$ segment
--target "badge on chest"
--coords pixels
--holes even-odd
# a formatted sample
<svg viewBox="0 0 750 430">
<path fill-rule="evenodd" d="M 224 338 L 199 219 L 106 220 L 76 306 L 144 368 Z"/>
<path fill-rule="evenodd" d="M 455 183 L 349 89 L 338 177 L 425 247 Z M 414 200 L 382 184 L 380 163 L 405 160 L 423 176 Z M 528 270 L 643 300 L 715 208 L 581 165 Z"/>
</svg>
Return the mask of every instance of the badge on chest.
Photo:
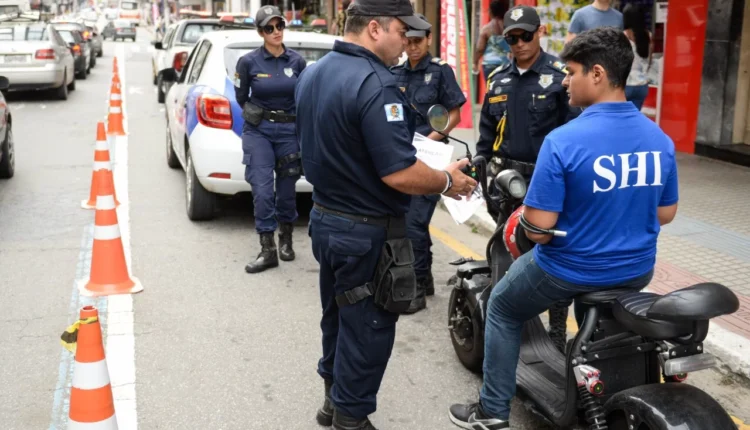
<svg viewBox="0 0 750 430">
<path fill-rule="evenodd" d="M 540 74 L 539 84 L 541 87 L 545 89 L 550 86 L 553 82 L 553 75 L 549 74 L 542 74 L 541 76 Z"/>
<path fill-rule="evenodd" d="M 284 68 L 284 73 L 286 76 L 291 78 L 293 75 L 293 69 L 291 68 Z"/>
<path fill-rule="evenodd" d="M 424 82 L 425 84 L 429 84 L 431 82 L 432 78 L 432 73 L 426 73 L 424 77 Z"/>
</svg>

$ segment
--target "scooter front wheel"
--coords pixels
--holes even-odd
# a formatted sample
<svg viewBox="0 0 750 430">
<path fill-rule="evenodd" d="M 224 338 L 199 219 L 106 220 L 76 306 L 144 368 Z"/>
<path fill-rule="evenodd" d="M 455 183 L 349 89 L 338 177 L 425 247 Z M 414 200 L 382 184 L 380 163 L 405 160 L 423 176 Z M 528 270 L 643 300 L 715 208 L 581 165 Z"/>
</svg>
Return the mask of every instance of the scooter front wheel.
<svg viewBox="0 0 750 430">
<path fill-rule="evenodd" d="M 459 287 L 453 289 L 449 302 L 449 324 L 452 344 L 458 358 L 464 367 L 473 372 L 478 374 L 482 372 L 482 368 L 484 356 L 484 348 L 483 327 L 477 315 L 476 308 L 466 298 L 465 290 Z"/>
</svg>

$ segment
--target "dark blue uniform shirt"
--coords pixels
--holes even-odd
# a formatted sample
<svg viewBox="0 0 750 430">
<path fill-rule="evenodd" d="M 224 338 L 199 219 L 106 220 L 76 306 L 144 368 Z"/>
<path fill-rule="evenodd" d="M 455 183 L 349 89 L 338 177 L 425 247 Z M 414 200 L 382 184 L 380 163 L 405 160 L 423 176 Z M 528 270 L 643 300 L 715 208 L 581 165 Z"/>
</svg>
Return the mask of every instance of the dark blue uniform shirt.
<svg viewBox="0 0 750 430">
<path fill-rule="evenodd" d="M 444 61 L 428 54 L 412 69 L 408 59 L 404 64 L 396 66 L 391 69 L 396 78 L 399 87 L 405 94 L 411 104 L 419 113 L 416 118 L 416 132 L 428 137 L 432 130 L 427 119 L 427 112 L 432 105 L 441 104 L 449 110 L 462 106 L 467 101 L 456 79 L 453 69 Z"/>
<path fill-rule="evenodd" d="M 280 110 L 293 114 L 295 110 L 294 89 L 298 76 L 306 66 L 306 62 L 303 57 L 293 50 L 285 48 L 284 53 L 278 57 L 271 55 L 263 46 L 243 56 L 238 60 L 235 78 L 235 87 L 236 99 L 241 107 L 248 101 L 266 110 L 276 111 Z"/>
<path fill-rule="evenodd" d="M 416 151 L 412 143 L 415 130 L 414 114 L 391 72 L 377 56 L 364 48 L 354 44 L 336 41 L 333 50 L 305 71 L 300 77 L 295 93 L 297 108 L 297 133 L 301 148 L 305 177 L 314 187 L 313 200 L 322 206 L 347 213 L 375 216 L 402 216 L 409 210 L 410 196 L 387 186 L 381 178 L 409 167 L 416 162 Z"/>
<path fill-rule="evenodd" d="M 477 143 L 477 153 L 489 159 L 493 154 L 502 157 L 523 162 L 535 162 L 543 141 L 547 134 L 557 127 L 576 117 L 582 111 L 578 108 L 569 108 L 567 90 L 562 84 L 567 72 L 562 62 L 556 57 L 542 51 L 536 62 L 521 76 L 514 61 L 493 71 L 488 78 L 487 90 L 480 117 L 480 137 Z M 499 142 L 499 151 L 493 151 L 493 146 Z M 500 120 L 506 115 L 504 127 Z M 502 134 L 501 140 L 497 138 Z"/>
</svg>

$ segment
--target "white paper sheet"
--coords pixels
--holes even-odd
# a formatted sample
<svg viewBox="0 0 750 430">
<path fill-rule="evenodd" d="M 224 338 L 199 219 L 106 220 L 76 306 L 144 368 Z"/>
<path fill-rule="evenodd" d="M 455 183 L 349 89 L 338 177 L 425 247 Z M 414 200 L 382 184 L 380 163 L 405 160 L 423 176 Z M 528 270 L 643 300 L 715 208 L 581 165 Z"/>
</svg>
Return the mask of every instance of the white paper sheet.
<svg viewBox="0 0 750 430">
<path fill-rule="evenodd" d="M 449 197 L 443 196 L 442 199 L 451 216 L 457 224 L 462 224 L 471 218 L 472 215 L 480 208 L 484 207 L 484 200 L 479 185 L 469 199 L 463 196 L 461 200 L 455 200 Z"/>
<path fill-rule="evenodd" d="M 432 140 L 416 132 L 412 143 L 417 150 L 417 158 L 432 168 L 443 170 L 451 163 L 451 158 L 453 154 L 454 150 L 453 146 L 440 142 Z"/>
</svg>

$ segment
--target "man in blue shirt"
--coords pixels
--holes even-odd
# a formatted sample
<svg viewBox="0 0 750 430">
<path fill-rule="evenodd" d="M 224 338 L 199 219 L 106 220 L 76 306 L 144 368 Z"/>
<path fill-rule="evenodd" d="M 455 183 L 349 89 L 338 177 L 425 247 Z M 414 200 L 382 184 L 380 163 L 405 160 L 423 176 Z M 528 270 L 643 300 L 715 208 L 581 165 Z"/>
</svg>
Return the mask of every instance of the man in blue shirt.
<svg viewBox="0 0 750 430">
<path fill-rule="evenodd" d="M 576 35 L 584 31 L 607 26 L 614 27 L 623 30 L 624 26 L 623 21 L 623 16 L 621 12 L 611 7 L 611 0 L 594 0 L 593 4 L 582 7 L 575 12 L 570 23 L 566 37 L 566 43 L 573 39 Z"/>
<path fill-rule="evenodd" d="M 381 259 L 390 267 L 390 260 L 406 261 L 396 273 L 410 289 L 416 286 L 414 272 L 409 263 L 411 248 L 405 238 L 405 214 L 409 207 L 410 195 L 442 194 L 455 198 L 470 195 L 477 183 L 459 171 L 469 164 L 467 160 L 451 164 L 445 171 L 435 170 L 418 160 L 412 143 L 415 131 L 415 115 L 388 67 L 395 65 L 404 49 L 408 27 L 424 30 L 430 25 L 415 16 L 410 0 L 357 0 L 348 7 L 344 40 L 335 42 L 333 51 L 302 73 L 296 88 L 297 128 L 306 178 L 314 187 L 309 229 L 314 256 L 320 264 L 319 282 L 322 311 L 322 354 L 317 371 L 324 380 L 325 401 L 316 418 L 319 424 L 339 430 L 375 430 L 367 417 L 376 410 L 376 398 L 393 346 L 399 313 L 388 311 L 371 287 Z M 383 253 L 387 239 L 389 248 L 398 242 L 405 253 Z M 404 297 L 413 299 L 413 290 Z"/>
<path fill-rule="evenodd" d="M 617 29 L 606 27 L 581 33 L 566 46 L 561 56 L 569 72 L 564 82 L 570 94 L 570 105 L 587 108 L 578 118 L 550 133 L 543 143 L 525 202 L 525 218 L 532 224 L 542 228 L 568 231 L 566 237 L 525 233 L 538 245 L 513 263 L 508 272 L 494 288 L 488 303 L 485 339 L 484 381 L 479 402 L 467 405 L 453 405 L 450 409 L 451 420 L 464 428 L 482 428 L 492 430 L 509 428 L 510 402 L 515 393 L 522 324 L 545 310 L 550 304 L 588 292 L 613 288 L 632 288 L 640 290 L 651 280 L 655 263 L 657 239 L 661 225 L 671 222 L 676 213 L 678 197 L 677 170 L 672 141 L 659 127 L 639 112 L 632 103 L 626 101 L 624 90 L 633 56 L 627 37 Z"/>
</svg>

